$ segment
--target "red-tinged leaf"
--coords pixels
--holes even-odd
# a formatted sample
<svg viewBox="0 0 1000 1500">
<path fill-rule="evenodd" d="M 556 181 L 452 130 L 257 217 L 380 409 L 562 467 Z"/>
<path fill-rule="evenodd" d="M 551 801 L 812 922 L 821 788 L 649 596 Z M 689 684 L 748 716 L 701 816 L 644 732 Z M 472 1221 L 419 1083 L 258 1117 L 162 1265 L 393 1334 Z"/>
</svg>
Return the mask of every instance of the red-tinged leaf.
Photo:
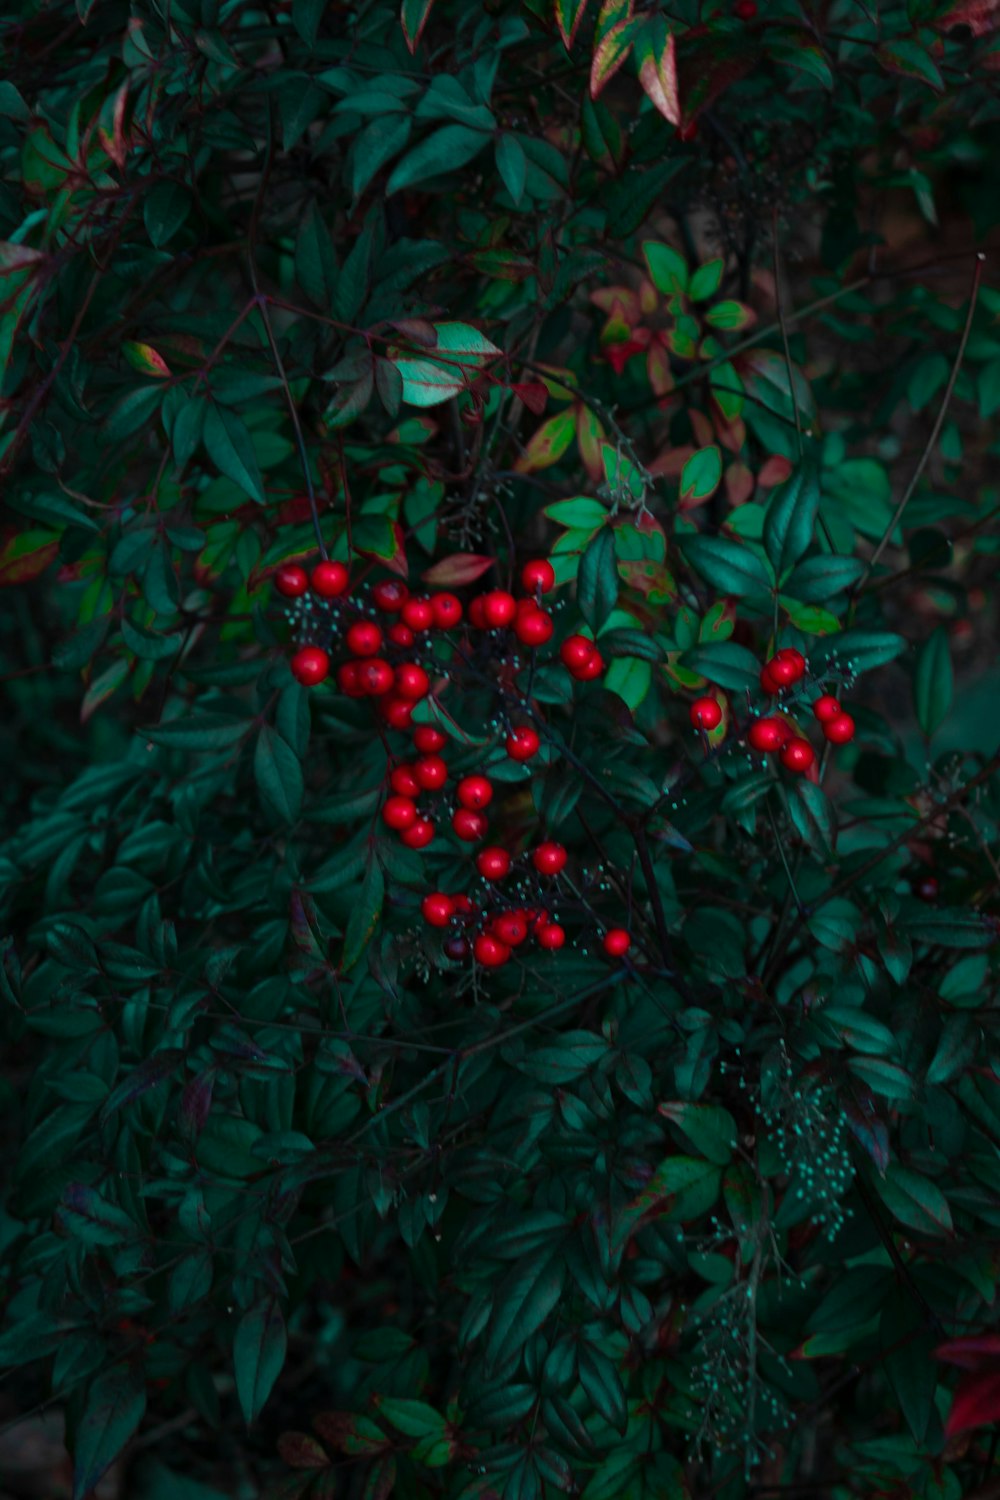
<svg viewBox="0 0 1000 1500">
<path fill-rule="evenodd" d="M 375 557 L 390 570 L 405 579 L 408 575 L 408 566 L 405 551 L 405 539 L 403 531 L 398 522 L 393 522 L 391 526 L 391 543 L 383 549 L 356 549 L 364 556 Z"/>
<path fill-rule="evenodd" d="M 646 369 L 651 388 L 657 397 L 662 397 L 670 393 L 674 385 L 674 380 L 670 365 L 668 353 L 664 345 L 655 339 L 649 346 L 647 353 Z"/>
<path fill-rule="evenodd" d="M 631 49 L 639 23 L 630 18 L 615 25 L 595 48 L 591 66 L 590 83 L 591 97 L 595 99 L 626 60 Z"/>
<path fill-rule="evenodd" d="M 617 318 L 625 329 L 629 330 L 639 322 L 643 312 L 642 302 L 638 293 L 627 287 L 615 285 L 595 289 L 591 294 L 591 302 L 612 317 Z"/>
<path fill-rule="evenodd" d="M 118 1364 L 98 1375 L 89 1388 L 83 1413 L 76 1428 L 74 1446 L 73 1500 L 85 1500 L 139 1426 L 146 1408 L 146 1390 L 143 1372 L 138 1365 Z"/>
<path fill-rule="evenodd" d="M 182 1049 L 168 1048 L 154 1054 L 129 1071 L 121 1082 L 111 1091 L 103 1105 L 99 1118 L 102 1125 L 117 1110 L 134 1101 L 171 1075 L 182 1061 L 185 1055 Z"/>
<path fill-rule="evenodd" d="M 21 270 L 43 261 L 47 258 L 44 253 L 27 245 L 5 241 L 0 241 L 0 273 L 16 270 Z"/>
<path fill-rule="evenodd" d="M 935 23 L 938 28 L 946 31 L 959 26 L 967 26 L 976 37 L 986 36 L 1000 27 L 1000 0 L 966 0 L 955 6 Z"/>
<path fill-rule="evenodd" d="M 495 557 L 469 553 L 456 553 L 443 558 L 422 574 L 423 581 L 435 587 L 451 587 L 462 586 L 475 582 L 495 564 Z"/>
<path fill-rule="evenodd" d="M 367 1475 L 361 1500 L 386 1500 L 393 1490 L 397 1475 L 397 1464 L 393 1454 L 385 1454 L 376 1460 Z"/>
<path fill-rule="evenodd" d="M 603 482 L 604 474 L 601 446 L 606 437 L 602 424 L 594 412 L 584 402 L 578 402 L 574 409 L 575 413 L 577 444 L 584 467 L 589 477 L 596 482 Z"/>
<path fill-rule="evenodd" d="M 540 415 L 544 412 L 548 399 L 548 392 L 543 382 L 534 380 L 522 383 L 511 384 L 508 389 L 523 402 L 526 407 L 535 415 Z"/>
<path fill-rule="evenodd" d="M 121 659 L 116 661 L 90 683 L 81 705 L 80 718 L 81 724 L 86 724 L 101 705 L 111 697 L 124 681 L 128 672 L 127 662 Z"/>
<path fill-rule="evenodd" d="M 1000 1333 L 972 1335 L 949 1340 L 936 1347 L 934 1352 L 936 1359 L 976 1372 L 1000 1367 Z"/>
<path fill-rule="evenodd" d="M 555 0 L 555 20 L 565 47 L 571 51 L 589 0 Z"/>
<path fill-rule="evenodd" d="M 729 466 L 724 477 L 724 484 L 728 500 L 732 506 L 739 506 L 749 501 L 753 495 L 754 485 L 754 477 L 748 466 L 741 461 L 737 461 Z"/>
<path fill-rule="evenodd" d="M 325 1467 L 330 1463 L 329 1457 L 319 1442 L 308 1434 L 294 1431 L 286 1431 L 279 1435 L 277 1442 L 277 1450 L 282 1459 L 292 1468 L 313 1470 Z"/>
<path fill-rule="evenodd" d="M 570 407 L 550 418 L 535 432 L 514 466 L 515 472 L 526 473 L 536 472 L 555 464 L 569 448 L 576 432 L 576 419 L 574 409 Z"/>
<path fill-rule="evenodd" d="M 959 1433 L 990 1424 L 1000 1418 L 1000 1370 L 990 1374 L 978 1374 L 964 1379 L 958 1386 L 945 1428 L 945 1434 L 949 1439 Z"/>
<path fill-rule="evenodd" d="M 183 1137 L 188 1140 L 196 1142 L 202 1131 L 210 1114 L 216 1078 L 216 1069 L 210 1068 L 189 1080 L 182 1092 L 178 1113 L 178 1126 Z"/>
<path fill-rule="evenodd" d="M 391 324 L 407 342 L 416 346 L 431 349 L 437 348 L 437 332 L 432 322 L 424 319 L 413 318 L 413 319 L 394 320 Z"/>
<path fill-rule="evenodd" d="M 298 888 L 293 888 L 289 900 L 290 930 L 295 947 L 305 956 L 322 964 L 324 957 L 324 948 L 320 937 L 321 925 L 316 905 L 309 893 Z"/>
<path fill-rule="evenodd" d="M 26 582 L 38 577 L 56 557 L 59 545 L 58 538 L 53 539 L 51 531 L 33 530 L 18 532 L 11 528 L 5 528 L 0 537 L 0 586 L 9 586 Z"/>
<path fill-rule="evenodd" d="M 765 489 L 773 488 L 787 481 L 793 471 L 793 466 L 790 460 L 780 455 L 774 455 L 765 461 L 758 472 L 757 477 L 757 483 L 760 488 Z"/>
<path fill-rule="evenodd" d="M 169 377 L 172 372 L 163 357 L 150 345 L 138 342 L 126 341 L 122 344 L 123 353 L 131 366 L 140 372 L 158 378 Z"/>
<path fill-rule="evenodd" d="M 428 19 L 434 0 L 403 0 L 401 8 L 401 24 L 407 47 L 411 54 L 415 53 Z"/>
<path fill-rule="evenodd" d="M 642 88 L 655 107 L 671 125 L 678 126 L 681 120 L 681 114 L 676 55 L 676 42 L 673 33 L 668 33 L 662 42 L 656 31 L 662 31 L 663 24 L 658 17 L 648 24 L 635 46 L 640 65 L 639 76 Z"/>
</svg>

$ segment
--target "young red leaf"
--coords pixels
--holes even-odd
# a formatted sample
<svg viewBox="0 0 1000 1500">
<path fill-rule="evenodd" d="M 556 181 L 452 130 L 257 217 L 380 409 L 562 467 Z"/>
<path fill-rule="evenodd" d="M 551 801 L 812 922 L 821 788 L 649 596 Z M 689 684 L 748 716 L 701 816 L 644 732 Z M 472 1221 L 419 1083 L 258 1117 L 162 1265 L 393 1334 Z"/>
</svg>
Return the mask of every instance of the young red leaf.
<svg viewBox="0 0 1000 1500">
<path fill-rule="evenodd" d="M 945 1433 L 948 1438 L 965 1431 L 990 1424 L 1000 1418 L 1000 1369 L 990 1374 L 978 1374 L 965 1378 L 958 1386 L 945 1428 Z"/>
<path fill-rule="evenodd" d="M 491 556 L 469 553 L 456 553 L 442 558 L 422 574 L 423 581 L 435 587 L 450 587 L 461 586 L 475 582 L 494 565 L 495 559 Z"/>
</svg>

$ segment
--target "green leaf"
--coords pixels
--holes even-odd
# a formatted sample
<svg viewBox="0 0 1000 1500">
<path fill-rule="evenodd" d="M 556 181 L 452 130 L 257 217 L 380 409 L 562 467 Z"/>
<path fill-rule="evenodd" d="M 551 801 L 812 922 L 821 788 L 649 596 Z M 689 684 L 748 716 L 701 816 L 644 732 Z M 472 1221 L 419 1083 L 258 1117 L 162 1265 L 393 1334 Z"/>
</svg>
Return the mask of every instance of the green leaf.
<svg viewBox="0 0 1000 1500">
<path fill-rule="evenodd" d="M 686 292 L 688 284 L 688 270 L 686 261 L 678 251 L 667 245 L 658 242 L 646 241 L 641 247 L 649 272 L 650 278 L 657 289 L 668 296 L 674 296 Z"/>
<path fill-rule="evenodd" d="M 577 497 L 575 498 L 556 502 L 546 507 L 544 513 L 550 520 L 570 529 L 591 532 L 597 528 L 605 525 L 609 518 L 608 510 L 600 501 L 589 497 Z"/>
<path fill-rule="evenodd" d="M 321 19 L 327 7 L 326 0 L 293 0 L 292 9 L 292 25 L 309 48 L 313 48 L 316 43 Z"/>
<path fill-rule="evenodd" d="M 76 1431 L 73 1447 L 74 1470 L 73 1481 L 73 1500 L 85 1500 L 137 1429 L 146 1410 L 146 1390 L 144 1373 L 140 1364 L 117 1364 L 96 1377 L 88 1392 L 82 1416 Z"/>
<path fill-rule="evenodd" d="M 929 739 L 941 725 L 947 716 L 953 696 L 953 674 L 947 632 L 943 626 L 938 626 L 922 645 L 918 651 L 914 669 L 913 692 L 916 715 L 923 732 Z"/>
<path fill-rule="evenodd" d="M 684 667 L 731 692 L 740 693 L 758 688 L 761 665 L 756 656 L 745 647 L 729 640 L 700 644 L 685 652 L 680 661 Z"/>
<path fill-rule="evenodd" d="M 287 1346 L 287 1333 L 283 1315 L 275 1297 L 265 1297 L 243 1316 L 236 1330 L 233 1342 L 234 1369 L 238 1399 L 248 1428 L 256 1420 L 265 1405 L 284 1364 Z"/>
<path fill-rule="evenodd" d="M 351 188 L 355 199 L 360 197 L 379 170 L 406 146 L 412 131 L 412 121 L 409 115 L 394 113 L 372 121 L 355 140 L 352 153 Z"/>
<path fill-rule="evenodd" d="M 254 771 L 256 783 L 264 806 L 279 823 L 290 824 L 296 821 L 300 813 L 303 793 L 303 776 L 299 758 L 278 732 L 266 724 L 261 727 L 254 752 Z"/>
<path fill-rule="evenodd" d="M 315 202 L 310 202 L 302 216 L 295 246 L 295 271 L 297 280 L 310 299 L 319 307 L 329 310 L 335 307 L 338 275 L 337 262 L 332 241 L 320 211 Z"/>
<path fill-rule="evenodd" d="M 497 141 L 495 153 L 497 169 L 506 188 L 515 205 L 520 204 L 525 189 L 527 176 L 527 162 L 523 148 L 514 136 L 504 133 Z"/>
<path fill-rule="evenodd" d="M 726 538 L 697 535 L 685 535 L 677 537 L 677 545 L 690 565 L 720 592 L 737 597 L 771 595 L 772 582 L 765 564 L 757 554 L 739 543 Z"/>
<path fill-rule="evenodd" d="M 578 1368 L 581 1385 L 595 1408 L 614 1430 L 624 1437 L 628 1424 L 628 1412 L 626 1394 L 617 1370 L 613 1362 L 607 1355 L 590 1343 L 581 1342 L 578 1351 Z"/>
<path fill-rule="evenodd" d="M 449 124 L 438 129 L 402 158 L 390 176 L 385 190 L 388 197 L 402 189 L 449 172 L 456 171 L 474 158 L 491 141 L 491 135 L 460 124 Z"/>
<path fill-rule="evenodd" d="M 677 1125 L 690 1142 L 691 1146 L 709 1161 L 720 1166 L 727 1166 L 737 1145 L 737 1130 L 735 1121 L 729 1111 L 718 1105 L 678 1101 L 658 1104 L 658 1113 Z"/>
<path fill-rule="evenodd" d="M 373 1400 L 376 1408 L 397 1430 L 410 1437 L 417 1438 L 423 1437 L 430 1433 L 444 1434 L 447 1424 L 446 1419 L 427 1403 L 413 1399 L 379 1395 Z"/>
<path fill-rule="evenodd" d="M 617 603 L 619 587 L 614 534 L 610 528 L 603 527 L 594 536 L 580 559 L 577 588 L 577 601 L 584 618 L 596 634 Z"/>
<path fill-rule="evenodd" d="M 948 1202 L 936 1183 L 891 1161 L 883 1177 L 876 1176 L 872 1179 L 879 1196 L 894 1217 L 902 1224 L 921 1233 L 936 1236 L 948 1236 L 954 1231 Z"/>
<path fill-rule="evenodd" d="M 204 713 L 174 720 L 140 731 L 153 743 L 172 749 L 206 751 L 223 749 L 243 738 L 251 728 L 251 722 L 245 719 L 233 719 L 220 714 Z"/>
<path fill-rule="evenodd" d="M 381 867 L 376 859 L 370 858 L 363 882 L 352 907 L 345 935 L 341 971 L 346 973 L 353 967 L 369 943 L 381 914 L 384 897 L 384 879 Z"/>
<path fill-rule="evenodd" d="M 911 933 L 915 941 L 933 945 L 957 948 L 978 948 L 991 946 L 996 940 L 992 927 L 984 915 L 974 910 L 958 909 L 936 909 L 919 915 L 903 917 L 897 921 L 897 926 Z"/>
<path fill-rule="evenodd" d="M 628 656 L 620 656 L 612 660 L 603 677 L 604 690 L 616 693 L 634 714 L 647 695 L 652 683 L 652 668 L 648 659 Z"/>
<path fill-rule="evenodd" d="M 502 1364 L 516 1354 L 542 1325 L 559 1304 L 565 1276 L 565 1266 L 562 1258 L 545 1250 L 518 1263 L 499 1286 L 485 1352 L 487 1364 L 493 1366 Z"/>
<path fill-rule="evenodd" d="M 808 558 L 797 564 L 785 582 L 784 589 L 790 597 L 805 603 L 821 603 L 850 588 L 864 573 L 864 564 L 858 558 L 828 554 L 823 554 Z"/>
<path fill-rule="evenodd" d="M 854 629 L 841 632 L 810 647 L 810 657 L 814 670 L 821 671 L 824 667 L 835 666 L 856 676 L 891 662 L 908 647 L 904 636 L 886 631 Z"/>
<path fill-rule="evenodd" d="M 219 469 L 258 503 L 265 504 L 266 497 L 249 433 L 243 420 L 233 411 L 212 401 L 205 416 L 204 441 L 209 456 Z"/>
<path fill-rule="evenodd" d="M 791 820 L 801 837 L 821 859 L 828 859 L 833 853 L 836 836 L 836 819 L 834 807 L 821 786 L 800 777 L 792 789 L 788 805 Z"/>
<path fill-rule="evenodd" d="M 680 482 L 680 498 L 683 506 L 696 506 L 708 499 L 717 489 L 722 477 L 722 464 L 721 451 L 717 445 L 711 445 L 696 451 L 683 465 Z"/>
<path fill-rule="evenodd" d="M 191 212 L 192 198 L 187 188 L 177 182 L 163 181 L 154 185 L 146 197 L 143 207 L 143 217 L 146 231 L 153 246 L 159 248 L 168 243 L 183 226 Z"/>
<path fill-rule="evenodd" d="M 724 270 L 724 259 L 718 256 L 698 267 L 691 277 L 688 294 L 693 302 L 706 301 L 717 292 L 721 284 Z"/>
<path fill-rule="evenodd" d="M 821 496 L 818 471 L 815 464 L 807 458 L 793 473 L 788 480 L 777 488 L 772 496 L 765 516 L 763 534 L 764 546 L 780 580 L 806 551 L 811 543 Z"/>
</svg>

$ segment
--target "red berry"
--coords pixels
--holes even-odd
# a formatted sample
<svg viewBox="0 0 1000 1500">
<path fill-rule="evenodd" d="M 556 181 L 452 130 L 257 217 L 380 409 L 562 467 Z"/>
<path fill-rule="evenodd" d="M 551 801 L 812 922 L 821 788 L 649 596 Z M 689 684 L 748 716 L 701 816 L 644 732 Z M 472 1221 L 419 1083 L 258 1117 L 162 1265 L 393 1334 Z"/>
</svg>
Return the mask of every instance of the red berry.
<svg viewBox="0 0 1000 1500">
<path fill-rule="evenodd" d="M 395 691 L 403 698 L 416 701 L 426 696 L 429 690 L 430 682 L 427 673 L 416 663 L 401 663 L 395 670 Z"/>
<path fill-rule="evenodd" d="M 793 682 L 798 680 L 805 674 L 807 662 L 804 656 L 795 648 L 786 647 L 778 650 L 775 656 L 775 660 L 791 665 L 794 671 Z M 773 664 L 771 664 L 771 674 L 775 676 Z"/>
<path fill-rule="evenodd" d="M 433 607 L 429 598 L 417 597 L 410 597 L 403 603 L 401 613 L 403 622 L 417 633 L 429 630 L 434 622 L 434 614 Z"/>
<path fill-rule="evenodd" d="M 456 913 L 461 915 L 466 918 L 472 913 L 474 909 L 473 905 L 468 896 L 464 894 L 456 894 L 453 898 Z"/>
<path fill-rule="evenodd" d="M 508 874 L 511 862 L 509 853 L 505 849 L 495 846 L 490 846 L 480 851 L 476 858 L 477 869 L 483 878 L 492 881 L 500 880 Z"/>
<path fill-rule="evenodd" d="M 496 967 L 501 966 L 509 960 L 511 951 L 507 945 L 497 938 L 489 934 L 484 933 L 476 937 L 473 947 L 475 960 L 485 967 Z"/>
<path fill-rule="evenodd" d="M 386 695 L 380 699 L 379 710 L 382 716 L 391 728 L 399 730 L 409 728 L 414 704 L 410 701 L 400 697 Z"/>
<path fill-rule="evenodd" d="M 764 670 L 772 683 L 776 684 L 780 689 L 791 685 L 801 676 L 801 672 L 797 670 L 795 663 L 777 656 L 766 662 Z"/>
<path fill-rule="evenodd" d="M 421 788 L 427 790 L 438 790 L 446 783 L 448 775 L 446 762 L 440 756 L 430 755 L 418 759 L 413 767 L 413 773 Z"/>
<path fill-rule="evenodd" d="M 274 577 L 275 586 L 278 592 L 285 597 L 298 597 L 304 594 L 308 587 L 308 576 L 304 568 L 299 565 L 289 563 L 283 565 L 276 570 Z"/>
<path fill-rule="evenodd" d="M 560 658 L 564 666 L 575 675 L 577 670 L 589 662 L 595 653 L 596 648 L 592 640 L 579 634 L 575 634 L 567 637 L 560 647 Z"/>
<path fill-rule="evenodd" d="M 526 563 L 522 570 L 521 579 L 522 586 L 529 594 L 534 594 L 538 591 L 544 594 L 550 591 L 555 585 L 555 572 L 550 562 L 545 559 L 533 559 Z"/>
<path fill-rule="evenodd" d="M 915 880 L 913 884 L 913 889 L 916 896 L 925 901 L 932 902 L 938 898 L 940 887 L 937 877 L 932 874 L 925 874 Z"/>
<path fill-rule="evenodd" d="M 483 602 L 483 614 L 486 625 L 495 628 L 499 628 L 510 624 L 516 614 L 516 602 L 512 594 L 502 590 L 494 590 L 482 596 Z"/>
<path fill-rule="evenodd" d="M 855 721 L 847 712 L 842 712 L 823 723 L 823 735 L 831 744 L 846 744 L 853 739 L 855 732 Z"/>
<path fill-rule="evenodd" d="M 628 952 L 631 945 L 630 936 L 626 930 L 618 928 L 613 928 L 606 933 L 602 941 L 603 950 L 610 956 L 621 957 Z"/>
<path fill-rule="evenodd" d="M 349 574 L 347 567 L 342 562 L 325 560 L 318 563 L 314 568 L 311 575 L 311 585 L 314 593 L 324 598 L 333 598 L 342 595 L 348 586 Z"/>
<path fill-rule="evenodd" d="M 800 774 L 808 770 L 815 760 L 815 753 L 812 746 L 807 739 L 795 736 L 791 738 L 781 749 L 781 759 L 784 766 L 789 770 Z"/>
<path fill-rule="evenodd" d="M 421 909 L 424 919 L 429 925 L 441 928 L 447 926 L 454 913 L 455 905 L 451 896 L 440 892 L 434 892 L 425 896 L 421 905 Z"/>
<path fill-rule="evenodd" d="M 307 686 L 315 686 L 322 682 L 328 675 L 330 667 L 329 657 L 326 651 L 318 647 L 307 646 L 300 649 L 292 658 L 290 664 L 292 673 L 301 684 Z"/>
<path fill-rule="evenodd" d="M 421 787 L 415 776 L 413 766 L 402 764 L 394 768 L 390 776 L 390 784 L 393 791 L 402 796 L 414 799 L 419 795 Z"/>
<path fill-rule="evenodd" d="M 462 606 L 460 601 L 453 593 L 443 592 L 432 595 L 430 601 L 435 625 L 441 629 L 447 629 L 453 627 L 459 623 L 462 617 Z"/>
<path fill-rule="evenodd" d="M 399 647 L 408 648 L 413 645 L 415 638 L 414 632 L 406 625 L 401 622 L 395 622 L 387 629 L 387 638 L 391 644 Z"/>
<path fill-rule="evenodd" d="M 554 624 L 551 616 L 541 609 L 533 608 L 521 614 L 516 620 L 514 628 L 516 636 L 521 643 L 532 648 L 544 645 L 551 637 L 554 631 Z"/>
<path fill-rule="evenodd" d="M 528 931 L 528 924 L 522 912 L 509 912 L 498 916 L 493 925 L 493 934 L 509 947 L 516 947 L 525 941 Z"/>
<path fill-rule="evenodd" d="M 577 681 L 591 681 L 601 676 L 605 669 L 605 662 L 596 648 L 590 658 L 581 666 L 576 669 L 572 674 Z"/>
<path fill-rule="evenodd" d="M 481 813 L 460 806 L 452 815 L 452 828 L 459 839 L 468 842 L 476 842 L 484 837 L 487 829 L 487 820 Z"/>
<path fill-rule="evenodd" d="M 414 731 L 413 737 L 415 748 L 423 754 L 437 753 L 447 745 L 447 736 L 441 731 L 432 725 L 418 725 Z"/>
<path fill-rule="evenodd" d="M 776 696 L 780 691 L 780 685 L 772 676 L 767 665 L 761 669 L 759 679 L 762 690 L 771 696 Z"/>
<path fill-rule="evenodd" d="M 364 693 L 371 696 L 382 696 L 392 689 L 394 681 L 394 673 L 392 667 L 382 658 L 373 657 L 356 663 L 358 685 Z"/>
<path fill-rule="evenodd" d="M 409 596 L 409 591 L 406 584 L 398 580 L 386 580 L 375 585 L 372 592 L 373 601 L 378 608 L 387 613 L 398 613 Z"/>
<path fill-rule="evenodd" d="M 835 697 L 829 694 L 824 694 L 813 703 L 813 714 L 820 723 L 826 723 L 838 717 L 842 712 L 841 705 Z"/>
<path fill-rule="evenodd" d="M 382 630 L 374 622 L 358 621 L 349 628 L 346 635 L 346 645 L 351 654 L 358 657 L 370 657 L 376 655 L 382 644 Z"/>
<path fill-rule="evenodd" d="M 469 952 L 469 945 L 466 938 L 456 935 L 447 939 L 444 945 L 444 952 L 447 958 L 453 961 L 460 961 L 466 958 Z"/>
<path fill-rule="evenodd" d="M 778 751 L 791 738 L 791 731 L 783 721 L 774 717 L 767 717 L 756 720 L 752 725 L 747 735 L 748 742 L 753 749 L 763 753 Z"/>
<path fill-rule="evenodd" d="M 565 930 L 557 923 L 546 922 L 535 926 L 535 937 L 540 947 L 552 950 L 561 948 L 565 942 Z"/>
<path fill-rule="evenodd" d="M 477 629 L 483 629 L 487 626 L 483 600 L 483 596 L 476 596 L 469 605 L 468 618 L 471 625 Z"/>
<path fill-rule="evenodd" d="M 541 874 L 551 876 L 558 874 L 564 867 L 567 861 L 567 852 L 563 846 L 555 842 L 548 841 L 539 845 L 532 854 L 532 862 L 536 870 Z"/>
<path fill-rule="evenodd" d="M 696 699 L 691 705 L 690 710 L 691 721 L 694 727 L 710 731 L 715 729 L 722 721 L 722 709 L 716 699 L 707 696 Z"/>
<path fill-rule="evenodd" d="M 757 15 L 757 5 L 754 0 L 737 0 L 733 7 L 733 13 L 736 18 L 742 21 L 747 22 L 754 20 Z"/>
<path fill-rule="evenodd" d="M 482 775 L 474 774 L 465 777 L 460 780 L 457 787 L 457 797 L 459 802 L 463 807 L 475 810 L 481 809 L 489 805 L 493 797 L 493 787 L 488 778 Z"/>
<path fill-rule="evenodd" d="M 425 847 L 434 839 L 434 824 L 426 818 L 418 818 L 414 824 L 401 832 L 401 841 L 406 847 L 417 849 Z"/>
<path fill-rule="evenodd" d="M 352 661 L 340 666 L 337 670 L 337 680 L 339 689 L 349 697 L 357 698 L 365 695 L 366 690 L 361 684 L 359 677 L 359 663 Z"/>
<path fill-rule="evenodd" d="M 397 794 L 389 797 L 383 806 L 382 813 L 383 820 L 388 827 L 398 831 L 402 831 L 413 827 L 418 817 L 416 805 L 411 798 Z"/>
<path fill-rule="evenodd" d="M 538 753 L 540 742 L 539 737 L 535 730 L 527 725 L 513 730 L 506 740 L 505 745 L 507 756 L 511 759 L 518 762 L 524 762 L 533 758 Z"/>
</svg>

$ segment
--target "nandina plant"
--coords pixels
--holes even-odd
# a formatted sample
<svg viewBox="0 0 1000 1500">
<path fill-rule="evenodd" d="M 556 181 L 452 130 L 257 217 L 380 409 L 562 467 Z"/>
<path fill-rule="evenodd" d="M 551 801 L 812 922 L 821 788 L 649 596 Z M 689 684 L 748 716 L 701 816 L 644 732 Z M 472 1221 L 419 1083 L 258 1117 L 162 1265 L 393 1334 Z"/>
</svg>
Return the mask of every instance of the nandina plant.
<svg viewBox="0 0 1000 1500">
<path fill-rule="evenodd" d="M 994 264 L 997 13 L 989 4 L 615 0 L 283 0 L 259 6 L 214 0 L 51 0 L 0 20 L 0 468 L 5 838 L 0 850 L 6 1178 L 1 1221 L 3 1420 L 61 1417 L 81 1500 L 112 1467 L 140 1500 L 243 1494 L 463 1500 L 652 1500 L 818 1493 L 948 1500 L 996 1490 L 999 1415 L 1000 1031 L 998 1008 L 1000 697 L 995 659 L 1000 285 Z"/>
</svg>

